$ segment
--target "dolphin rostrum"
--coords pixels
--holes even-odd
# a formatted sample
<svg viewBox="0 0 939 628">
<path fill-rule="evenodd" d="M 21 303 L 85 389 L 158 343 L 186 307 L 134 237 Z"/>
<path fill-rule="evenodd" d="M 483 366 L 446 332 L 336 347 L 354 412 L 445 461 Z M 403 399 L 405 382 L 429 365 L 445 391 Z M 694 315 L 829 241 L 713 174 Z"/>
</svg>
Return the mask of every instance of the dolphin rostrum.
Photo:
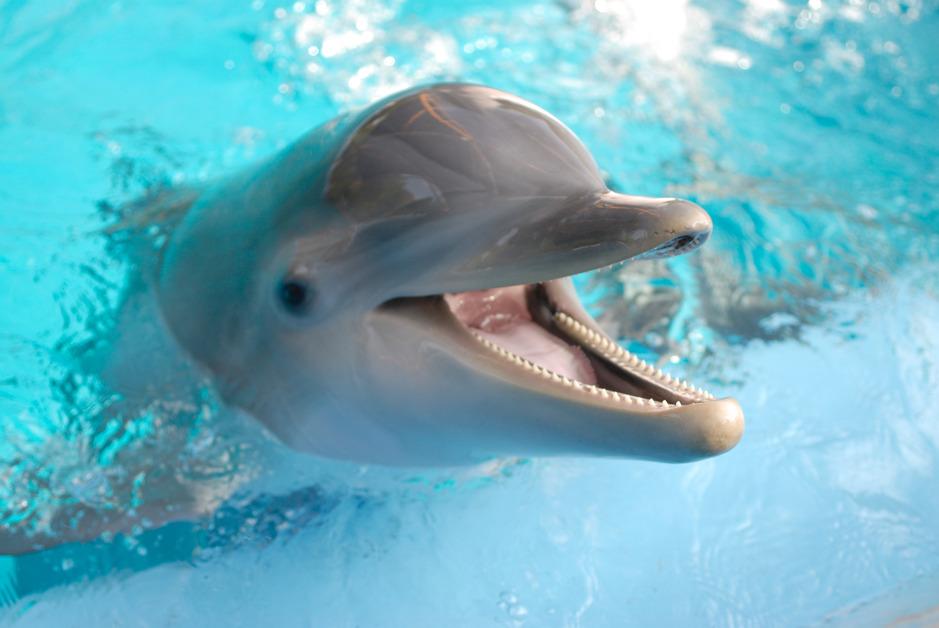
<svg viewBox="0 0 939 628">
<path fill-rule="evenodd" d="M 739 442 L 745 420 L 736 400 L 716 398 L 647 364 L 609 338 L 581 306 L 568 276 L 630 259 L 671 256 L 693 250 L 710 236 L 711 219 L 700 207 L 687 201 L 624 195 L 607 189 L 588 150 L 561 122 L 533 104 L 499 90 L 471 84 L 440 84 L 396 94 L 358 113 L 335 118 L 255 168 L 196 193 L 188 193 L 155 268 L 155 289 L 164 321 L 181 348 L 209 373 L 226 401 L 252 415 L 289 446 L 321 456 L 392 465 L 461 465 L 501 456 L 591 455 L 683 462 L 723 453 Z"/>
</svg>

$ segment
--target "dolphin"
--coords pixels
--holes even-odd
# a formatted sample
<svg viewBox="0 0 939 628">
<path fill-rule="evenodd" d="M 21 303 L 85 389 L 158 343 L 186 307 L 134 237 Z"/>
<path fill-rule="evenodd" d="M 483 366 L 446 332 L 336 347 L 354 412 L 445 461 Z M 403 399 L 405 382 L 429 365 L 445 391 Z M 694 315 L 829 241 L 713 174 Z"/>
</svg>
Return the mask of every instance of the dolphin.
<svg viewBox="0 0 939 628">
<path fill-rule="evenodd" d="M 291 448 L 319 456 L 382 465 L 447 467 L 533 456 L 602 456 L 682 463 L 726 452 L 740 440 L 745 422 L 740 406 L 666 374 L 619 346 L 582 307 L 570 276 L 627 260 L 662 258 L 691 251 L 707 240 L 713 226 L 705 210 L 688 201 L 626 195 L 608 190 L 591 155 L 571 131 L 544 110 L 509 93 L 478 85 L 451 83 L 415 88 L 329 121 L 262 163 L 203 187 L 161 188 L 125 208 L 125 216 L 108 229 L 111 243 L 135 267 L 106 341 L 85 357 L 83 367 L 115 393 L 103 411 L 101 440 L 123 438 L 109 426 L 141 415 L 194 411 L 206 379 L 232 411 L 222 414 L 234 430 L 246 414 Z M 206 484 L 162 468 L 153 457 L 173 459 L 187 432 L 162 424 L 162 440 L 150 448 L 121 450 L 107 481 L 114 495 L 134 494 L 138 504 L 127 510 L 71 500 L 39 518 L 0 528 L 0 554 L 20 554 L 112 533 L 208 518 L 247 480 Z"/>
<path fill-rule="evenodd" d="M 591 154 L 567 127 L 536 105 L 500 90 L 474 84 L 448 83 L 415 88 L 329 121 L 263 163 L 201 190 L 187 190 L 155 206 L 170 217 L 150 277 L 162 320 L 181 351 L 209 376 L 226 402 L 252 416 L 288 446 L 315 455 L 367 463 L 414 466 L 468 465 L 507 456 L 607 456 L 671 462 L 690 461 L 726 452 L 740 440 L 745 422 L 739 404 L 671 377 L 616 344 L 585 311 L 569 276 L 627 260 L 660 258 L 692 251 L 707 239 L 713 225 L 705 210 L 686 200 L 632 196 L 608 190 Z"/>
</svg>

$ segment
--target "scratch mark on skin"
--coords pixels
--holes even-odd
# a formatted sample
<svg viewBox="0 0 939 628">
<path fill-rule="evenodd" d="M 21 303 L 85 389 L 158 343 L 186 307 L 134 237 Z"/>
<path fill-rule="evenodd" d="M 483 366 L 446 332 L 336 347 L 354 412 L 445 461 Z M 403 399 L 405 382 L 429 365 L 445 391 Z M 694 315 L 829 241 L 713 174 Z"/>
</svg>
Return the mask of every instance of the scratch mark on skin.
<svg viewBox="0 0 939 628">
<path fill-rule="evenodd" d="M 428 111 L 426 109 L 422 109 L 414 114 L 408 119 L 403 128 L 406 129 L 410 128 L 418 119 L 424 115 Z"/>
<path fill-rule="evenodd" d="M 457 123 L 448 119 L 438 111 L 434 107 L 430 94 L 424 93 L 418 96 L 419 101 L 424 109 L 421 114 L 425 111 L 441 124 L 453 130 L 461 138 L 468 141 L 486 169 L 492 191 L 498 190 L 491 164 L 479 147 L 473 136 Z"/>
<path fill-rule="evenodd" d="M 435 120 L 451 129 L 464 139 L 470 141 L 473 139 L 471 135 L 457 123 L 447 119 L 434 108 L 430 94 L 424 93 L 419 96 L 419 101 L 424 108 Z"/>
</svg>

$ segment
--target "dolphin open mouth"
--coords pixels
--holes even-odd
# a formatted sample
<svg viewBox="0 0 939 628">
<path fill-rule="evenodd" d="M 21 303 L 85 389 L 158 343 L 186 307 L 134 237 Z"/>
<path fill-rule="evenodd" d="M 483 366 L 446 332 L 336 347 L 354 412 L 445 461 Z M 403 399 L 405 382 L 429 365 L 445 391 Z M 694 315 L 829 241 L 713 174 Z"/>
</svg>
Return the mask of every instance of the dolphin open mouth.
<svg viewBox="0 0 939 628">
<path fill-rule="evenodd" d="M 668 408 L 707 402 L 716 399 L 712 394 L 667 374 L 623 348 L 606 334 L 580 304 L 569 278 L 545 282 L 446 295 L 444 299 L 455 317 L 486 349 L 522 370 L 536 374 L 566 391 L 621 403 L 633 408 Z"/>
<path fill-rule="evenodd" d="M 575 291 L 570 275 L 625 260 L 660 258 L 688 252 L 701 244 L 711 231 L 710 219 L 697 205 L 674 199 L 648 199 L 605 192 L 579 212 L 576 207 L 536 229 L 511 231 L 526 236 L 513 247 L 493 246 L 436 284 L 444 289 L 390 300 L 374 311 L 387 327 L 385 353 L 411 356 L 397 367 L 411 369 L 415 381 L 423 382 L 433 372 L 438 390 L 447 387 L 449 398 L 460 398 L 477 422 L 466 428 L 477 434 L 488 421 L 492 439 L 472 449 L 475 458 L 524 451 L 545 455 L 579 453 L 683 463 L 719 454 L 733 448 L 743 435 L 744 419 L 740 404 L 732 398 L 721 398 L 668 374 L 625 349 L 607 335 L 583 307 Z"/>
</svg>

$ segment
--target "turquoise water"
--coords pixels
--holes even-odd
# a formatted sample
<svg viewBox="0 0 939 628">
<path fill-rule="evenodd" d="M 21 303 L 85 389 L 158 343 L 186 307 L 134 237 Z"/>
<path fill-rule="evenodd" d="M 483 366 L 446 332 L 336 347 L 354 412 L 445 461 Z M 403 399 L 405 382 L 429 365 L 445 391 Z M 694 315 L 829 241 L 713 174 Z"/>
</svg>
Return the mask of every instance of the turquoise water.
<svg viewBox="0 0 939 628">
<path fill-rule="evenodd" d="M 141 507 L 141 487 L 169 472 L 202 492 L 230 496 L 212 519 L 0 560 L 0 622 L 11 625 L 278 625 L 377 626 L 868 625 L 939 620 L 939 264 L 939 6 L 934 2 L 633 2 L 339 1 L 299 2 L 8 2 L 0 5 L 0 521 L 7 525 L 48 521 L 57 508 L 83 503 L 111 511 Z M 79 364 L 107 332 L 130 270 L 102 234 L 119 206 L 155 184 L 203 181 L 270 153 L 332 115 L 410 85 L 441 79 L 474 80 L 512 91 L 545 107 L 579 133 L 617 190 L 686 196 L 707 207 L 716 224 L 711 242 L 692 256 L 601 271 L 578 278 L 578 288 L 604 324 L 635 350 L 743 403 L 749 431 L 737 449 L 720 458 L 686 466 L 574 459 L 514 461 L 487 470 L 413 472 L 339 465 L 291 454 L 225 409 L 200 385 L 138 410 L 125 432 L 108 419 L 114 396 Z"/>
</svg>

